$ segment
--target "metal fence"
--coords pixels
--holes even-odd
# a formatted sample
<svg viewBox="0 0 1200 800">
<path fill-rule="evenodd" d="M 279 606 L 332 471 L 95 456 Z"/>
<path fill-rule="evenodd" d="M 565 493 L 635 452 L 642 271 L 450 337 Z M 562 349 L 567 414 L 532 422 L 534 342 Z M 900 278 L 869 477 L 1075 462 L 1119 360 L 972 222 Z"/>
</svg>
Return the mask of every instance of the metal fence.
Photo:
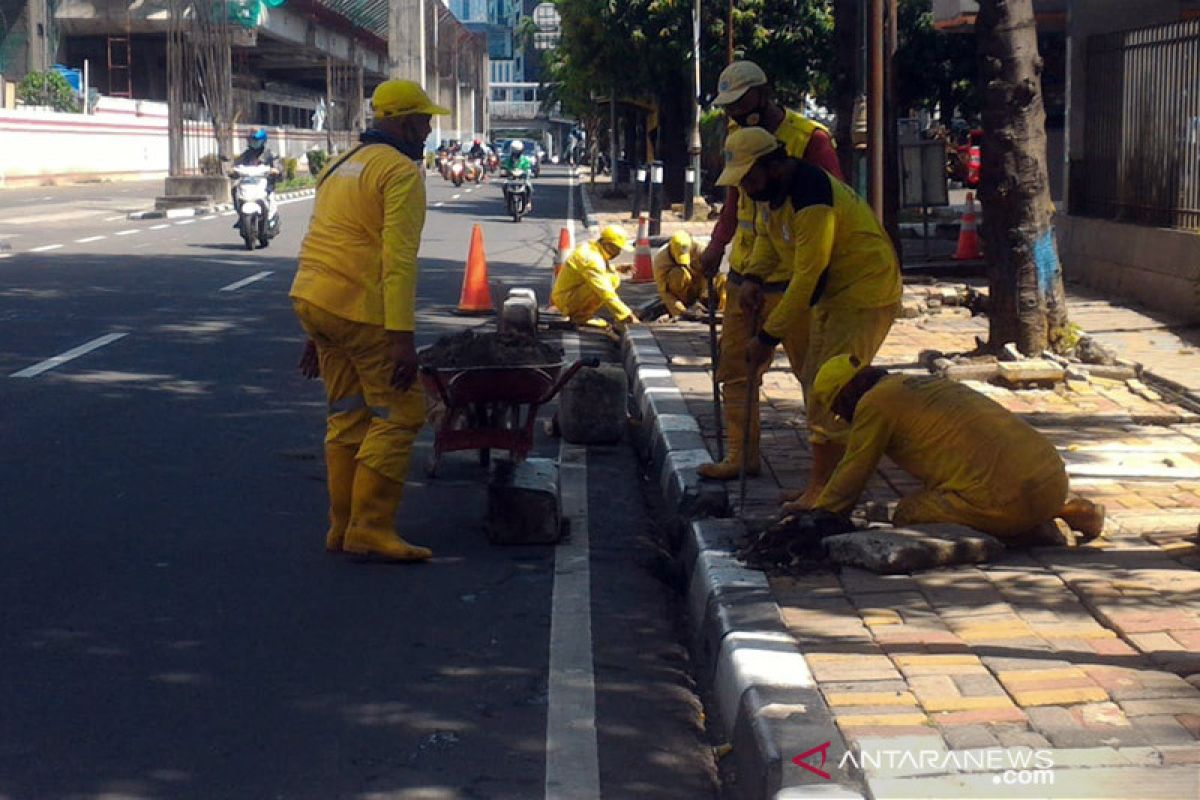
<svg viewBox="0 0 1200 800">
<path fill-rule="evenodd" d="M 1161 227 L 1200 228 L 1200 20 L 1179 23 L 1090 37 L 1087 46 L 1085 134 L 1085 160 L 1080 183 L 1084 196 L 1079 211 L 1086 215 Z"/>
</svg>

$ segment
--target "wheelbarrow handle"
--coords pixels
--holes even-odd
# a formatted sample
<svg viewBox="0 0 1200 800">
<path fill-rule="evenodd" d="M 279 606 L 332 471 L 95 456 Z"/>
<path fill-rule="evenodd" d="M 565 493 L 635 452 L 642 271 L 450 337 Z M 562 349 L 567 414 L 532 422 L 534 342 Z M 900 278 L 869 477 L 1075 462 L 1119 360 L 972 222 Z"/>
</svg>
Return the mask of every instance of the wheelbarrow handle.
<svg viewBox="0 0 1200 800">
<path fill-rule="evenodd" d="M 595 368 L 600 365 L 600 359 L 596 357 L 583 358 L 576 361 L 564 372 L 560 376 L 554 384 L 538 402 L 539 405 L 547 402 L 559 393 L 562 387 L 573 378 L 578 371 L 584 367 Z"/>
<path fill-rule="evenodd" d="M 423 373 L 431 376 L 443 403 L 448 407 L 451 405 L 446 388 L 439 372 L 436 368 L 428 366 L 422 366 L 419 370 Z"/>
</svg>

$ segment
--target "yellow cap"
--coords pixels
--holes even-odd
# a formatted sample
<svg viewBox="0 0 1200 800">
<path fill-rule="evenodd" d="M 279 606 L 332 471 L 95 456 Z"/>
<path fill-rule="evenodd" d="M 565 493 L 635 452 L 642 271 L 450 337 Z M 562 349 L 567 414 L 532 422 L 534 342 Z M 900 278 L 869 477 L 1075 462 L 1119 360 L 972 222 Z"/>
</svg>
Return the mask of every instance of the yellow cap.
<svg viewBox="0 0 1200 800">
<path fill-rule="evenodd" d="M 375 118 L 386 118 L 417 114 L 436 115 L 449 115 L 450 111 L 433 103 L 421 87 L 415 82 L 395 79 L 383 82 L 374 90 L 371 102 Z"/>
<path fill-rule="evenodd" d="M 671 256 L 678 265 L 685 266 L 689 266 L 691 261 L 691 256 L 692 238 L 688 232 L 684 230 L 679 230 L 672 237 L 669 244 Z"/>
<path fill-rule="evenodd" d="M 862 364 L 858 358 L 849 354 L 841 354 L 831 358 L 822 365 L 814 380 L 811 394 L 814 406 L 830 410 L 834 401 L 845 387 L 866 365 Z"/>
<path fill-rule="evenodd" d="M 623 251 L 628 252 L 632 252 L 634 248 L 629 242 L 628 238 L 621 227 L 614 225 L 609 225 L 602 230 L 599 237 L 599 241 L 609 243 Z"/>
<path fill-rule="evenodd" d="M 765 73 L 758 65 L 750 61 L 739 61 L 729 64 L 721 73 L 718 80 L 718 94 L 714 101 L 716 106 L 726 106 L 734 103 L 741 98 L 746 91 L 756 86 L 766 85 L 768 81 Z"/>
<path fill-rule="evenodd" d="M 735 130 L 726 137 L 724 149 L 725 167 L 716 182 L 717 186 L 737 186 L 759 158 L 775 151 L 781 143 L 770 133 L 763 128 L 753 127 Z"/>
</svg>

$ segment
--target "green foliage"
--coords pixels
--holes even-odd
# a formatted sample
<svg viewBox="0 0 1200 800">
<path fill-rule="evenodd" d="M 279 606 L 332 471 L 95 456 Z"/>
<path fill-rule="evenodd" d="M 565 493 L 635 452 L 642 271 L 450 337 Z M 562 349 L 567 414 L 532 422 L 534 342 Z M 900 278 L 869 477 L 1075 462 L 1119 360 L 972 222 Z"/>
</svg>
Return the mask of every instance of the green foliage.
<svg viewBox="0 0 1200 800">
<path fill-rule="evenodd" d="M 948 125 L 956 115 L 971 120 L 981 111 L 981 98 L 977 86 L 976 37 L 974 33 L 943 33 L 933 28 L 931 0 L 899 0 L 899 45 L 896 57 L 898 102 L 901 108 L 933 110 L 940 102 L 942 122 Z"/>
<path fill-rule="evenodd" d="M 298 159 L 294 158 L 283 158 L 284 174 L 285 181 L 291 181 L 295 180 L 298 166 Z"/>
<path fill-rule="evenodd" d="M 315 177 L 319 174 L 328 160 L 329 156 L 324 150 L 318 148 L 307 152 L 308 165 L 310 174 Z"/>
<path fill-rule="evenodd" d="M 723 149 L 724 138 L 727 127 L 727 119 L 721 111 L 711 110 L 701 115 L 700 128 L 702 148 L 701 159 L 702 171 L 707 183 L 714 182 L 724 166 Z"/>
<path fill-rule="evenodd" d="M 224 174 L 224 168 L 221 160 L 218 154 L 207 154 L 199 159 L 198 165 L 202 176 L 215 177 L 220 176 Z"/>
<path fill-rule="evenodd" d="M 308 175 L 301 175 L 288 178 L 278 183 L 275 188 L 275 193 L 281 193 L 299 190 L 300 189 L 310 188 L 315 185 L 316 181 L 315 177 Z"/>
<path fill-rule="evenodd" d="M 42 72 L 30 72 L 22 79 L 17 89 L 17 96 L 25 105 L 48 106 L 59 112 L 79 112 L 80 105 L 65 77 L 53 70 Z"/>
</svg>

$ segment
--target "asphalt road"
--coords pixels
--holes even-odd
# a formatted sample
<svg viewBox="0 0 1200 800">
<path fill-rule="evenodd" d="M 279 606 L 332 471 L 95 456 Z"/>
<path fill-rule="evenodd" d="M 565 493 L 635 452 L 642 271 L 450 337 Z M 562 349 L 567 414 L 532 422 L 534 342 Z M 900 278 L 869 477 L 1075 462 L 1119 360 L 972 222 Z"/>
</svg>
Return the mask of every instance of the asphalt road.
<svg viewBox="0 0 1200 800">
<path fill-rule="evenodd" d="M 431 435 L 420 439 L 400 523 L 403 536 L 435 548 L 434 562 L 417 566 L 360 565 L 323 552 L 325 502 L 321 445 L 324 411 L 321 390 L 295 373 L 302 338 L 286 297 L 311 200 L 284 205 L 284 233 L 266 250 L 244 252 L 229 217 L 131 223 L 109 214 L 61 215 L 125 204 L 95 186 L 0 198 L 0 350 L 0 800 L 55 798 L 701 798 L 715 796 L 714 771 L 680 636 L 679 599 L 664 570 L 653 504 L 629 445 L 590 448 L 586 454 L 590 627 L 555 622 L 555 583 L 578 573 L 549 547 L 497 548 L 484 539 L 485 473 L 472 455 L 448 455 L 436 481 L 423 476 Z M 552 171 L 539 181 L 536 213 L 518 226 L 504 219 L 497 185 L 457 190 L 431 175 L 418 322 L 420 344 L 471 321 L 446 313 L 457 302 L 470 225 L 482 222 L 492 280 L 549 291 L 552 248 L 567 212 L 567 175 Z M 566 744 L 595 741 L 594 751 L 548 746 L 548 719 L 567 719 Z M 591 674 L 551 674 L 549 664 L 590 652 Z M 557 697 L 587 690 L 590 677 L 595 711 L 552 707 Z M 547 790 L 548 760 L 570 788 Z M 554 457 L 560 445 L 539 433 L 538 453 Z M 577 765 L 561 752 L 586 754 Z"/>
</svg>

